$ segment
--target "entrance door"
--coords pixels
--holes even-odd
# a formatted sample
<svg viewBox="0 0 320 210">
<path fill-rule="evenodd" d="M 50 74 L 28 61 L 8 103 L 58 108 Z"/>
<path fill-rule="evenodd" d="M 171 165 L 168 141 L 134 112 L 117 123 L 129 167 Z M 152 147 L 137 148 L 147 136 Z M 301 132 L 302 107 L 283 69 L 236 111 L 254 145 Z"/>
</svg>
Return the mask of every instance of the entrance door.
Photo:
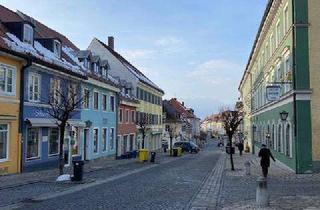
<svg viewBox="0 0 320 210">
<path fill-rule="evenodd" d="M 128 136 L 126 135 L 124 136 L 123 137 L 123 153 L 124 155 L 127 151 L 127 142 Z"/>
<path fill-rule="evenodd" d="M 134 136 L 132 133 L 130 136 L 130 151 L 133 151 L 134 141 Z"/>
<path fill-rule="evenodd" d="M 89 133 L 89 129 L 84 129 L 84 148 L 83 146 L 84 150 L 83 152 L 84 158 L 84 160 L 87 160 L 87 151 L 88 143 Z"/>
</svg>

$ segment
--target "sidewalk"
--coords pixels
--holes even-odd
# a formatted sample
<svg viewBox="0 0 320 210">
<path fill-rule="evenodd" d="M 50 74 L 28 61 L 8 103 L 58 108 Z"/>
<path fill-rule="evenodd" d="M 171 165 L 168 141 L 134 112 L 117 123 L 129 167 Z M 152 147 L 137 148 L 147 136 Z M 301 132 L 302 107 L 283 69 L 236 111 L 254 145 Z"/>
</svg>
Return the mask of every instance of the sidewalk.
<svg viewBox="0 0 320 210">
<path fill-rule="evenodd" d="M 175 156 L 170 158 L 169 153 L 157 152 L 156 160 L 155 164 L 148 162 L 142 163 L 138 162 L 138 159 L 126 159 L 116 160 L 113 158 L 105 158 L 87 162 L 84 168 L 84 182 L 54 182 L 58 175 L 58 169 L 54 169 L 42 171 L 24 173 L 12 175 L 0 176 L 0 210 L 1 208 L 21 202 L 30 202 L 31 199 L 47 194 L 63 192 L 79 185 L 95 183 L 109 178 L 120 176 L 129 172 L 142 169 L 156 164 L 170 162 L 176 160 Z M 65 173 L 72 174 L 72 167 L 66 168 Z"/>
<path fill-rule="evenodd" d="M 277 162 L 275 164 L 272 160 L 270 169 L 269 167 L 268 184 L 270 206 L 263 209 L 320 209 L 320 174 L 316 173 L 312 174 L 297 174 Z M 226 210 L 237 209 L 259 209 L 255 205 L 256 181 L 258 177 L 262 175 L 258 157 L 250 154 L 244 154 L 243 156 L 239 156 L 239 154 L 235 154 L 234 159 L 235 171 L 231 171 L 229 155 L 226 159 L 225 169 L 223 175 L 224 176 L 219 198 L 218 208 Z M 247 160 L 251 163 L 251 175 L 245 175 L 245 171 L 244 164 Z"/>
</svg>

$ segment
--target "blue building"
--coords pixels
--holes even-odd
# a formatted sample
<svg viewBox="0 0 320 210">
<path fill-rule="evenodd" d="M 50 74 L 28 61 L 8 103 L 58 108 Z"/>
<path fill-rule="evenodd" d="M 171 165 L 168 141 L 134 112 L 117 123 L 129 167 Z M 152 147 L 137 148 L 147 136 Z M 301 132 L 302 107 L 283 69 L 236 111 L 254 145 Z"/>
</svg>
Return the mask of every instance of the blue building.
<svg viewBox="0 0 320 210">
<path fill-rule="evenodd" d="M 118 81 L 111 77 L 108 73 L 109 65 L 107 60 L 101 60 L 99 56 L 94 56 L 91 52 L 86 50 L 87 51 L 79 51 L 78 56 L 79 60 L 87 70 L 88 79 L 83 83 L 81 87 L 84 97 L 83 106 L 81 112 L 81 120 L 86 123 L 86 127 L 83 130 L 83 141 L 84 147 L 83 154 L 85 160 L 90 160 L 102 157 L 111 156 L 115 156 L 116 154 L 117 119 L 118 101 L 118 94 L 120 90 L 118 86 Z"/>
</svg>

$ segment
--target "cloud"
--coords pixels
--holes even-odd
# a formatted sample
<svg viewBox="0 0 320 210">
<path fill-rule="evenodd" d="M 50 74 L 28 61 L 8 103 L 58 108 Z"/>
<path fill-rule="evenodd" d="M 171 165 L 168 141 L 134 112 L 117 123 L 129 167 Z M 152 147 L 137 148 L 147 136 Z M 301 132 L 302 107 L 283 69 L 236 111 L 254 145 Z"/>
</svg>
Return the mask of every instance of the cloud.
<svg viewBox="0 0 320 210">
<path fill-rule="evenodd" d="M 126 59 L 131 60 L 143 59 L 150 58 L 154 55 L 155 52 L 153 50 L 145 49 L 136 49 L 132 50 L 120 50 L 120 54 L 124 56 Z"/>
<path fill-rule="evenodd" d="M 212 76 L 218 74 L 224 73 L 233 72 L 241 70 L 242 65 L 237 64 L 232 61 L 224 59 L 211 59 L 213 60 L 209 60 L 198 65 L 195 69 L 196 70 L 191 71 L 188 75 L 192 77 L 193 76 Z"/>
<path fill-rule="evenodd" d="M 156 46 L 165 47 L 175 46 L 183 44 L 183 41 L 181 39 L 171 36 L 167 36 L 169 37 L 164 37 L 159 39 L 155 41 L 155 44 Z"/>
</svg>

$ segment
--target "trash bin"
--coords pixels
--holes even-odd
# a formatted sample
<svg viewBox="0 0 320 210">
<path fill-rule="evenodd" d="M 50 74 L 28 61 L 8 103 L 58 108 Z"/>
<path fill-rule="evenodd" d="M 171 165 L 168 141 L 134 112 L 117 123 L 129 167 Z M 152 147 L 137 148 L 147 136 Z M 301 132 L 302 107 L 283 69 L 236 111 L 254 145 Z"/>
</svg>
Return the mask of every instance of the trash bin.
<svg viewBox="0 0 320 210">
<path fill-rule="evenodd" d="M 73 174 L 72 181 L 82 181 L 83 177 L 83 169 L 84 161 L 82 160 L 74 160 L 73 163 Z"/>
<path fill-rule="evenodd" d="M 148 160 L 149 151 L 146 149 L 140 149 L 139 152 L 139 160 L 140 162 L 144 162 Z"/>
<path fill-rule="evenodd" d="M 174 148 L 173 151 L 173 156 L 176 157 L 178 156 L 178 148 Z"/>
<path fill-rule="evenodd" d="M 151 152 L 151 155 L 150 162 L 154 163 L 155 162 L 156 152 Z"/>
<path fill-rule="evenodd" d="M 132 158 L 136 158 L 137 156 L 137 150 L 133 150 L 135 151 L 132 151 Z"/>
</svg>

